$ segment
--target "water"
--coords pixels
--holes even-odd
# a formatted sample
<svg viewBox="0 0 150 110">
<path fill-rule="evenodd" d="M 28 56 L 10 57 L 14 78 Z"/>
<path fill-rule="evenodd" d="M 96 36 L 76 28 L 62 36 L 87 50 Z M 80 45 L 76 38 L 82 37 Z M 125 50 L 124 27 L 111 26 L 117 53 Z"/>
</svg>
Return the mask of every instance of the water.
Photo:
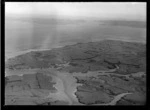
<svg viewBox="0 0 150 110">
<path fill-rule="evenodd" d="M 70 23 L 64 22 L 63 24 L 61 23 L 54 23 L 47 21 L 46 20 L 47 23 L 41 20 L 38 23 L 38 20 L 35 22 L 31 20 L 23 20 L 17 19 L 19 20 L 11 19 L 6 19 L 5 28 L 5 51 L 6 55 L 12 53 L 29 50 L 32 49 L 51 49 L 55 47 L 68 45 L 73 44 L 80 42 L 99 41 L 99 40 L 108 39 L 115 39 L 132 41 L 136 41 L 145 42 L 146 40 L 146 29 L 144 28 L 137 28 L 121 26 L 116 26 L 112 25 L 102 24 L 99 22 L 89 21 L 77 23 Z"/>
</svg>

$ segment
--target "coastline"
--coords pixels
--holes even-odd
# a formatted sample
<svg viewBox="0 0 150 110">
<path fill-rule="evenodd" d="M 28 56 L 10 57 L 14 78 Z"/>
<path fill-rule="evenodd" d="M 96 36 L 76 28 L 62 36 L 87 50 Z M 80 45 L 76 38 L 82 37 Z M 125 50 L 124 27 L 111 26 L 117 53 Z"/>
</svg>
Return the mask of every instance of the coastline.
<svg viewBox="0 0 150 110">
<path fill-rule="evenodd" d="M 60 45 L 53 48 L 47 49 L 42 48 L 44 49 L 30 49 L 22 51 L 10 52 L 5 52 L 5 60 L 6 62 L 9 58 L 13 58 L 19 55 L 25 54 L 26 53 L 30 52 L 34 51 L 32 52 L 37 51 L 42 51 L 49 50 L 50 52 L 50 50 L 62 48 L 68 46 L 73 46 L 78 44 L 78 42 L 74 43 L 68 45 L 64 45 L 60 46 Z M 138 43 L 146 45 L 146 42 L 134 41 L 135 40 L 131 41 L 133 40 L 127 40 L 123 39 L 125 40 L 120 39 L 116 39 L 106 38 L 108 39 L 96 40 L 91 41 L 94 42 L 99 42 L 109 40 L 116 41 L 120 41 L 134 43 Z M 90 42 L 85 42 L 88 43 Z"/>
</svg>

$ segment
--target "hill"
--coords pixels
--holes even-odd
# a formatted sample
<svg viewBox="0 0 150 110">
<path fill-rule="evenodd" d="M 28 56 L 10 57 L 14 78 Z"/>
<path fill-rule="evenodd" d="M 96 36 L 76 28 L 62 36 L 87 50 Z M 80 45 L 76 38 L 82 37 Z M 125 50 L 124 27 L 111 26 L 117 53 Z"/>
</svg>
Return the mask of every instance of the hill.
<svg viewBox="0 0 150 110">
<path fill-rule="evenodd" d="M 43 68 L 47 68 L 51 67 L 58 68 L 63 71 L 74 72 L 81 72 L 85 73 L 88 71 L 94 71 L 101 70 L 114 69 L 117 67 L 116 73 L 121 74 L 128 74 L 142 71 L 146 72 L 146 45 L 141 43 L 129 42 L 114 40 L 102 40 L 104 41 L 94 42 L 82 43 L 78 43 L 74 45 L 70 45 L 60 48 L 56 48 L 51 50 L 37 51 L 32 51 L 25 54 L 20 55 L 13 58 L 10 58 L 6 63 L 6 68 L 12 70 L 16 69 Z M 62 65 L 66 64 L 67 63 L 70 65 L 66 67 Z"/>
</svg>

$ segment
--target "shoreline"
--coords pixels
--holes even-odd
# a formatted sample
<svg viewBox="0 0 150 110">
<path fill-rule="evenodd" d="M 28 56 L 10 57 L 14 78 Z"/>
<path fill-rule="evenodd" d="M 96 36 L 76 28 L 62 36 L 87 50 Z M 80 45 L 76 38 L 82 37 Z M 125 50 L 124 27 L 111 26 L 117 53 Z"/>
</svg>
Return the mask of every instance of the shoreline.
<svg viewBox="0 0 150 110">
<path fill-rule="evenodd" d="M 30 49 L 22 51 L 17 51 L 13 53 L 11 52 L 6 52 L 5 50 L 5 61 L 9 60 L 8 59 L 16 57 L 16 56 L 25 54 L 34 51 L 32 52 L 37 51 L 47 51 L 45 50 L 49 51 L 55 49 L 63 48 L 64 47 L 69 46 L 73 46 L 78 44 L 78 42 L 74 43 L 73 43 L 69 45 L 65 45 L 59 46 L 61 45 L 48 49 L 43 49 L 45 48 L 41 49 Z M 120 39 L 114 39 L 109 38 L 105 39 L 99 40 L 101 39 L 97 40 L 94 40 L 93 38 L 93 40 L 89 42 L 85 42 L 86 43 L 95 42 L 100 42 L 109 40 L 123 42 L 135 43 L 139 43 L 145 45 L 146 45 L 146 42 L 140 41 L 128 40 L 122 39 L 124 40 Z M 84 44 L 84 41 L 83 43 L 80 44 Z"/>
</svg>

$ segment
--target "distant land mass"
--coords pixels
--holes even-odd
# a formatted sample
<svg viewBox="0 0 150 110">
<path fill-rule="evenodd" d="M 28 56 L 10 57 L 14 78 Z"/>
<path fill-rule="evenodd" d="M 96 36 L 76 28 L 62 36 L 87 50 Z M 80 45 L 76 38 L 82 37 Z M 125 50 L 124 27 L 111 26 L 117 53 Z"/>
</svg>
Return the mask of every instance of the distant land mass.
<svg viewBox="0 0 150 110">
<path fill-rule="evenodd" d="M 130 20 L 132 21 L 124 20 L 106 20 L 102 21 L 99 22 L 103 22 L 105 24 L 117 26 L 124 26 L 138 28 L 146 28 L 146 21 L 134 21 Z"/>
<path fill-rule="evenodd" d="M 125 26 L 137 28 L 146 28 L 146 21 L 135 20 L 131 20 L 121 19 L 123 20 L 118 19 L 108 20 L 110 19 L 102 20 L 104 19 L 98 20 L 99 19 L 84 17 L 86 18 L 67 18 L 51 17 L 31 17 L 33 18 L 29 17 L 20 17 L 20 18 L 8 16 L 6 19 L 7 20 L 17 20 L 27 22 L 42 24 L 48 25 L 49 24 L 66 24 L 81 23 L 92 21 L 96 22 L 100 22 L 104 24 L 119 26 Z"/>
</svg>

